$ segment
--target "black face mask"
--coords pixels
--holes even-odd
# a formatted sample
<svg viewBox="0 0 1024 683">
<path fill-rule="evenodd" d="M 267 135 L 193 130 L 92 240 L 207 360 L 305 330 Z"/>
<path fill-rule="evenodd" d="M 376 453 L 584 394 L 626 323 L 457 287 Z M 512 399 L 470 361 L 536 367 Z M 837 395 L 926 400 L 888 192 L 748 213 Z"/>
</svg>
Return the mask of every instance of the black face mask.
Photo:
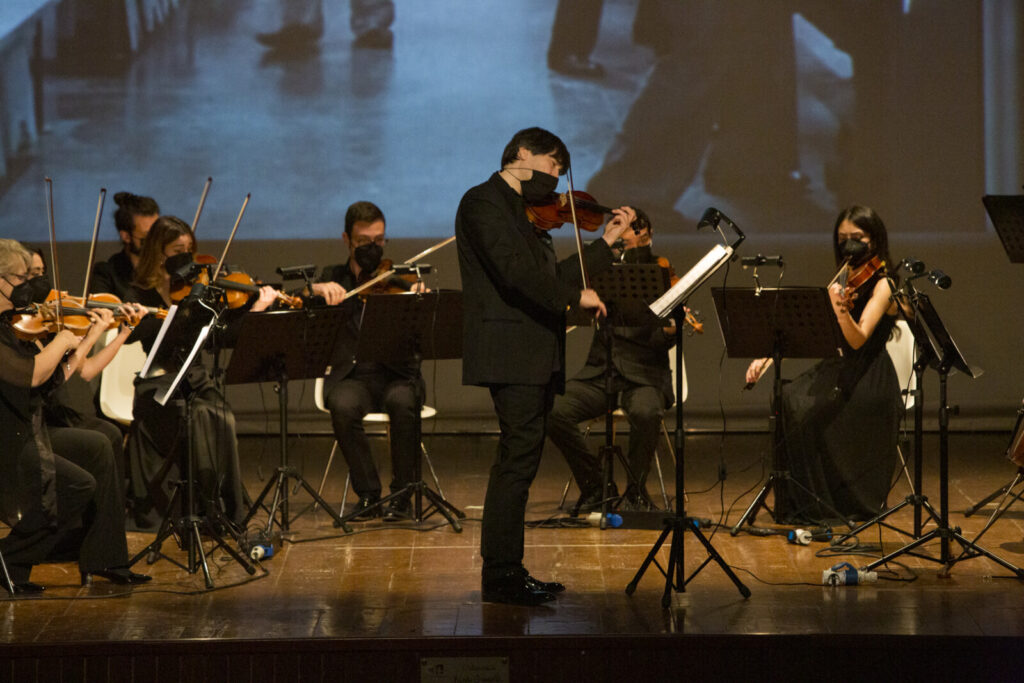
<svg viewBox="0 0 1024 683">
<path fill-rule="evenodd" d="M 371 272 L 375 271 L 380 263 L 383 255 L 383 247 L 375 243 L 374 242 L 356 247 L 353 252 L 353 258 L 362 271 Z"/>
<path fill-rule="evenodd" d="M 533 175 L 528 179 L 520 182 L 522 196 L 527 204 L 538 204 L 544 202 L 556 190 L 558 183 L 558 177 L 541 171 L 533 170 Z"/>
<path fill-rule="evenodd" d="M 844 259 L 848 259 L 851 266 L 857 266 L 867 259 L 870 252 L 869 245 L 859 240 L 851 239 L 847 239 L 840 243 L 839 248 L 840 254 Z"/>
<path fill-rule="evenodd" d="M 45 276 L 40 276 L 27 280 L 13 287 L 8 298 L 14 308 L 23 308 L 33 303 L 43 303 L 46 299 L 52 289 L 52 285 Z"/>
<path fill-rule="evenodd" d="M 621 259 L 623 263 L 648 263 L 652 261 L 652 251 L 650 245 L 644 245 L 624 251 Z"/>
</svg>

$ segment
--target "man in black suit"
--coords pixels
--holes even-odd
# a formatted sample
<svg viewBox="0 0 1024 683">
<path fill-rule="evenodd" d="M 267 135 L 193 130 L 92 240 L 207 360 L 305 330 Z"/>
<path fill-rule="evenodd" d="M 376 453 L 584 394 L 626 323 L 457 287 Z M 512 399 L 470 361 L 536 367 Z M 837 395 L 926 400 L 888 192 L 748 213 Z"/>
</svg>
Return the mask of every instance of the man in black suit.
<svg viewBox="0 0 1024 683">
<path fill-rule="evenodd" d="M 621 397 L 619 403 L 625 412 L 630 424 L 628 463 L 632 478 L 623 498 L 626 505 L 643 510 L 651 505 L 644 487 L 665 409 L 673 403 L 674 397 L 667 352 L 674 344 L 674 332 L 653 316 L 649 326 L 612 327 L 612 389 Z M 579 423 L 603 415 L 606 408 L 605 381 L 607 346 L 604 334 L 595 332 L 585 365 L 567 384 L 565 393 L 557 398 L 548 421 L 548 435 L 566 458 L 581 492 L 580 498 L 572 510 L 574 515 L 595 509 L 601 505 L 603 498 L 601 462 L 588 448 L 579 429 Z M 636 208 L 637 218 L 633 228 L 623 234 L 624 249 L 620 258 L 624 263 L 657 263 L 651 249 L 651 224 L 645 213 Z M 617 498 L 617 490 L 612 482 L 608 495 Z"/>
<path fill-rule="evenodd" d="M 358 297 L 344 298 L 347 291 L 370 278 L 380 264 L 386 242 L 384 214 L 371 202 L 362 201 L 351 204 L 346 213 L 343 239 L 351 256 L 346 263 L 325 268 L 312 292 L 324 297 L 328 304 L 339 303 L 349 309 L 349 316 L 337 335 L 329 370 L 324 383 L 324 401 L 331 414 L 334 433 L 349 468 L 353 490 L 359 495 L 357 519 L 368 519 L 384 515 L 385 522 L 411 518 L 412 506 L 409 494 L 397 497 L 382 511 L 380 502 L 382 487 L 362 421 L 367 412 L 384 410 L 390 417 L 392 476 L 390 491 L 395 493 L 415 481 L 415 458 L 419 456 L 417 406 L 424 396 L 423 378 L 413 361 L 392 363 L 356 362 L 355 354 L 360 332 L 362 302 Z"/>
<path fill-rule="evenodd" d="M 484 507 L 481 542 L 483 601 L 538 605 L 553 599 L 565 587 L 558 583 L 537 581 L 523 566 L 525 509 L 529 489 L 538 467 L 546 433 L 546 421 L 555 394 L 564 390 L 565 312 L 574 307 L 606 312 L 595 291 L 581 288 L 579 256 L 557 262 L 549 233 L 535 229 L 526 216 L 525 205 L 550 196 L 569 164 L 569 153 L 561 139 L 544 129 L 534 128 L 518 131 L 503 151 L 501 170 L 463 195 L 455 221 L 464 303 L 463 384 L 488 387 L 501 426 L 497 458 L 491 469 Z M 611 265 L 611 245 L 636 216 L 626 207 L 616 210 L 603 235 L 582 251 L 589 271 L 596 272 Z"/>
</svg>

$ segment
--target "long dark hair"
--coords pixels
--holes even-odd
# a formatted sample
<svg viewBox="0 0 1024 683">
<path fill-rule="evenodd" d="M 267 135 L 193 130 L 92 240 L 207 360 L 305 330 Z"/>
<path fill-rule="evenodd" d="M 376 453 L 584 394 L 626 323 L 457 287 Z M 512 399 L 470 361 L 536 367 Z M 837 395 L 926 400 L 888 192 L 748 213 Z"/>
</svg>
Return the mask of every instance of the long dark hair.
<svg viewBox="0 0 1024 683">
<path fill-rule="evenodd" d="M 865 232 L 871 240 L 873 255 L 878 255 L 890 268 L 892 264 L 889 249 L 887 231 L 884 223 L 879 215 L 871 208 L 859 205 L 853 205 L 840 212 L 835 222 L 832 237 L 832 243 L 836 266 L 839 267 L 843 261 L 838 240 L 838 231 L 841 225 L 847 220 Z"/>
<path fill-rule="evenodd" d="M 154 289 L 162 282 L 164 275 L 163 266 L 166 259 L 164 252 L 165 247 L 179 238 L 183 235 L 188 235 L 191 239 L 191 247 L 190 251 L 194 254 L 197 248 L 191 227 L 181 219 L 173 216 L 161 216 L 153 224 L 146 238 L 143 242 L 134 284 L 143 289 Z"/>
</svg>

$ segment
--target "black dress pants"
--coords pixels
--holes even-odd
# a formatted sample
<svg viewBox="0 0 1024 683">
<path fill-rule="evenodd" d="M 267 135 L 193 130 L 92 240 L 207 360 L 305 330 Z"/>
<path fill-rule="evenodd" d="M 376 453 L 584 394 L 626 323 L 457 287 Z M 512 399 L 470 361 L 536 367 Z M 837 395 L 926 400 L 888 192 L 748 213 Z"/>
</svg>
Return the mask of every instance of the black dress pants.
<svg viewBox="0 0 1024 683">
<path fill-rule="evenodd" d="M 481 554 L 483 561 L 483 577 L 485 581 L 498 578 L 509 570 L 523 567 L 525 512 L 530 487 L 538 470 L 546 433 L 546 421 L 552 405 L 554 393 L 553 385 L 550 381 L 547 385 L 492 385 L 490 390 L 500 428 L 497 458 L 491 469 L 484 505 L 481 538 Z"/>
<path fill-rule="evenodd" d="M 381 496 L 382 487 L 363 425 L 363 419 L 368 412 L 384 411 L 389 415 L 392 471 L 391 492 L 397 491 L 414 481 L 416 459 L 419 455 L 419 419 L 417 404 L 421 402 L 424 392 L 422 379 L 411 380 L 387 368 L 363 370 L 357 366 L 350 375 L 326 388 L 325 403 L 331 414 L 334 433 L 349 468 L 353 490 L 362 498 Z"/>
</svg>

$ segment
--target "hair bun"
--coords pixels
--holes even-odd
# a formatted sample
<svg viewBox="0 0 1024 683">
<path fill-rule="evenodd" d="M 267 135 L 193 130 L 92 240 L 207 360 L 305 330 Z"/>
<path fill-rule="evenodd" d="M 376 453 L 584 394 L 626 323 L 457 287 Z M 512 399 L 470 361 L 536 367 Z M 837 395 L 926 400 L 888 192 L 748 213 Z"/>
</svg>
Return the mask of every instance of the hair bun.
<svg viewBox="0 0 1024 683">
<path fill-rule="evenodd" d="M 126 203 L 130 203 L 134 199 L 134 195 L 129 192 L 119 192 L 114 195 L 113 199 L 118 206 L 122 206 Z"/>
</svg>

